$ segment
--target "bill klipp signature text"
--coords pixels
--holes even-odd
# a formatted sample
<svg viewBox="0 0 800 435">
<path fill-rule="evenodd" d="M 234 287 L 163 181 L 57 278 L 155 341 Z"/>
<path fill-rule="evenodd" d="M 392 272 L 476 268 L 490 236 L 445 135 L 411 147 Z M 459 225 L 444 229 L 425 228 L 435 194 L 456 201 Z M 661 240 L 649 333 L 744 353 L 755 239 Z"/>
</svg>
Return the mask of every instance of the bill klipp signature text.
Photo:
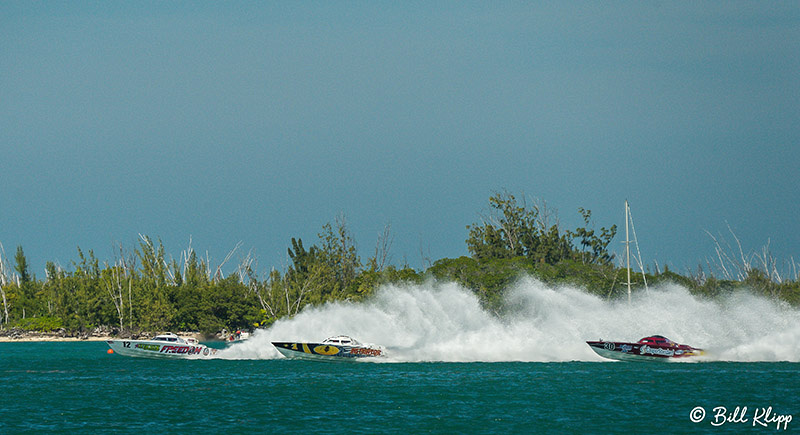
<svg viewBox="0 0 800 435">
<path fill-rule="evenodd" d="M 756 407 L 750 415 L 747 405 L 742 407 L 738 406 L 731 411 L 722 406 L 717 406 L 712 409 L 713 414 L 710 419 L 710 425 L 717 427 L 729 424 L 750 424 L 755 427 L 759 426 L 764 427 L 775 425 L 775 430 L 786 430 L 793 417 L 791 414 L 781 414 L 774 412 L 772 406 L 764 408 Z M 690 414 L 690 420 L 695 423 L 699 423 L 705 419 L 706 415 L 705 409 L 701 407 L 695 407 Z"/>
</svg>

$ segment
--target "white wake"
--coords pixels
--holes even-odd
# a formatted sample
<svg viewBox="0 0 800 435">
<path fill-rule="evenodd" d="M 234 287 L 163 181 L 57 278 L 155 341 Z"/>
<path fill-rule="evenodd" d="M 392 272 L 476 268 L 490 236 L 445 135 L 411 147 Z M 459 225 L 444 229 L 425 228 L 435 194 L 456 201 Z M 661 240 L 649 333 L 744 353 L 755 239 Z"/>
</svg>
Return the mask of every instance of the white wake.
<svg viewBox="0 0 800 435">
<path fill-rule="evenodd" d="M 400 362 L 433 361 L 462 362 L 485 361 L 603 361 L 585 344 L 586 340 L 636 341 L 645 336 L 659 334 L 681 343 L 706 349 L 710 360 L 737 361 L 800 361 L 800 310 L 743 292 L 713 301 L 695 297 L 679 285 L 664 285 L 636 295 L 630 305 L 627 300 L 610 302 L 573 287 L 552 288 L 532 278 L 524 278 L 507 291 L 507 300 L 512 310 L 500 318 L 482 309 L 476 297 L 458 284 L 429 282 L 421 285 L 388 285 L 380 288 L 371 300 L 359 303 L 339 302 L 305 310 L 292 318 L 278 321 L 269 328 L 256 331 L 250 339 L 219 352 L 220 357 L 236 359 L 271 359 L 283 357 L 271 346 L 271 341 L 320 341 L 332 335 L 349 335 L 360 341 L 379 344 L 387 348 L 387 361 Z"/>
</svg>

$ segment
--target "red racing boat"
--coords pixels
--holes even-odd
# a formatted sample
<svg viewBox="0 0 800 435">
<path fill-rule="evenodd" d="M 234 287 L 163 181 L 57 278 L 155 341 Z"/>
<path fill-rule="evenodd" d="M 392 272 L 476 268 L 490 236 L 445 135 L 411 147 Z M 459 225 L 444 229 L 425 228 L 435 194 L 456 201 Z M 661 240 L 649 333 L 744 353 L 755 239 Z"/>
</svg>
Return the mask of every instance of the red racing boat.
<svg viewBox="0 0 800 435">
<path fill-rule="evenodd" d="M 659 335 L 654 335 L 643 338 L 636 343 L 605 341 L 603 340 L 586 342 L 594 352 L 603 357 L 618 360 L 660 360 L 664 361 L 680 359 L 681 360 L 702 355 L 705 353 L 702 349 L 696 348 L 683 344 L 679 344 Z"/>
</svg>

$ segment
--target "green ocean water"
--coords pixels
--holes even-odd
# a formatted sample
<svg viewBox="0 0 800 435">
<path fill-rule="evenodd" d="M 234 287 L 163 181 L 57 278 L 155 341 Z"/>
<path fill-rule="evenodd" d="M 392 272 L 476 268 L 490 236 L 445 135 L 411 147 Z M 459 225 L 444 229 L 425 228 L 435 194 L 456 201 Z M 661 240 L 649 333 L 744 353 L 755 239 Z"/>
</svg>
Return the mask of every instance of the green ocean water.
<svg viewBox="0 0 800 435">
<path fill-rule="evenodd" d="M 780 425 L 780 431 L 800 432 L 800 362 L 768 362 L 633 363 L 625 362 L 452 362 L 332 363 L 280 359 L 210 360 L 166 360 L 135 358 L 107 354 L 105 342 L 30 342 L 0 344 L 0 433 L 179 433 L 197 430 L 208 433 L 453 433 L 707 433 L 777 432 L 776 415 L 792 416 L 793 421 Z M 716 407 L 725 407 L 729 416 L 739 406 L 740 413 L 714 427 Z M 707 416 L 695 424 L 689 417 L 699 415 L 695 407 L 703 407 Z M 755 422 L 758 411 L 767 428 Z M 762 416 L 767 407 L 773 407 L 769 417 Z"/>
</svg>

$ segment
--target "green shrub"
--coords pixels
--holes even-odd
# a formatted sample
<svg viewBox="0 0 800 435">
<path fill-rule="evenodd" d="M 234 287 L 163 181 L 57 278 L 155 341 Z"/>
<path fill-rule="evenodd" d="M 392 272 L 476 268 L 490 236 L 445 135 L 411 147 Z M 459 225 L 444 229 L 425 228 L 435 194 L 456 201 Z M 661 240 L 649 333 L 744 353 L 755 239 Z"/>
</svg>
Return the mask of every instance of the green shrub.
<svg viewBox="0 0 800 435">
<path fill-rule="evenodd" d="M 24 330 L 33 331 L 48 332 L 59 329 L 63 327 L 62 320 L 57 317 L 35 317 L 31 318 L 20 319 L 16 324 L 17 327 Z"/>
</svg>

